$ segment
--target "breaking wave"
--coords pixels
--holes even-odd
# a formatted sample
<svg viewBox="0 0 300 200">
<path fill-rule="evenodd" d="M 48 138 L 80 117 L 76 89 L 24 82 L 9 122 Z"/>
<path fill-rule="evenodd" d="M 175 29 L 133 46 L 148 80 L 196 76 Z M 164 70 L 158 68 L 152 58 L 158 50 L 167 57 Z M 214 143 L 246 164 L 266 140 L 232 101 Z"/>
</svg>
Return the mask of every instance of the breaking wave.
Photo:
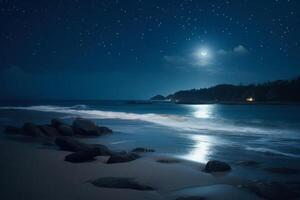
<svg viewBox="0 0 300 200">
<path fill-rule="evenodd" d="M 289 153 L 282 152 L 277 150 L 266 148 L 260 148 L 246 147 L 246 150 L 259 152 L 273 155 L 279 155 L 283 156 L 290 157 L 300 158 L 300 155 Z"/>
<path fill-rule="evenodd" d="M 68 107 L 64 106 L 42 105 L 37 106 L 19 107 L 0 107 L 2 109 L 28 110 L 33 111 L 48 112 L 68 114 L 80 117 L 92 119 L 113 119 L 130 120 L 134 120 L 148 122 L 164 126 L 181 130 L 194 131 L 199 131 L 201 130 L 218 132 L 235 135 L 240 134 L 242 135 L 246 133 L 251 134 L 270 134 L 279 133 L 278 136 L 283 135 L 282 133 L 290 133 L 290 130 L 270 129 L 252 126 L 242 125 L 237 125 L 233 123 L 226 123 L 220 120 L 216 119 L 201 119 L 193 117 L 187 116 L 183 116 L 172 114 L 166 114 L 146 113 L 144 114 L 127 112 L 111 111 L 94 110 L 90 109 L 87 105 L 76 105 Z"/>
</svg>

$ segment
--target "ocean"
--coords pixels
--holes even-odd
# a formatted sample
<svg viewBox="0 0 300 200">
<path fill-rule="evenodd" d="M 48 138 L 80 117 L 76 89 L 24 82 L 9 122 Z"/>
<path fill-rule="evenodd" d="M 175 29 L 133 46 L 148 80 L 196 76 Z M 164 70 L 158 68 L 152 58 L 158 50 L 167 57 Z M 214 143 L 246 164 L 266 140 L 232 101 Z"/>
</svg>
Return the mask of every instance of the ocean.
<svg viewBox="0 0 300 200">
<path fill-rule="evenodd" d="M 37 124 L 46 124 L 53 118 L 58 117 L 70 123 L 76 116 L 94 120 L 98 125 L 107 126 L 113 130 L 113 134 L 96 138 L 82 139 L 86 142 L 104 144 L 115 150 L 128 150 L 138 147 L 154 148 L 157 153 L 177 157 L 191 161 L 203 163 L 213 159 L 225 161 L 231 164 L 234 168 L 233 173 L 243 173 L 247 178 L 256 179 L 277 179 L 299 180 L 299 176 L 291 175 L 291 176 L 271 174 L 261 169 L 272 167 L 287 167 L 300 169 L 300 105 L 218 105 L 214 104 L 204 105 L 188 105 L 160 102 L 151 103 L 134 101 L 20 101 L 16 102 L 0 102 L 0 125 L 2 130 L 5 125 L 21 126 L 25 122 L 33 122 Z M 236 164 L 238 161 L 253 160 L 259 162 L 259 167 L 249 168 L 242 167 Z M 2 133 L 1 139 L 5 139 Z"/>
</svg>

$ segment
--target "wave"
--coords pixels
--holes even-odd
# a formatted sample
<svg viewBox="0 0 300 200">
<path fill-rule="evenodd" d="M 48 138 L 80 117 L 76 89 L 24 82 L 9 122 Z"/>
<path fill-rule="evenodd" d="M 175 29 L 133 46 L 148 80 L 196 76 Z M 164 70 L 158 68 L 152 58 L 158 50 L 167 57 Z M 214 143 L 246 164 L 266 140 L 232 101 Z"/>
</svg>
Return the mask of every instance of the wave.
<svg viewBox="0 0 300 200">
<path fill-rule="evenodd" d="M 192 131 L 212 131 L 215 133 L 219 132 L 222 133 L 237 135 L 239 134 L 244 135 L 245 133 L 258 134 L 270 134 L 279 133 L 278 136 L 280 137 L 288 133 L 292 133 L 288 130 L 274 129 L 270 129 L 258 127 L 238 125 L 231 123 L 225 122 L 221 120 L 213 119 L 201 119 L 193 117 L 176 115 L 170 114 L 165 114 L 147 113 L 143 114 L 126 112 L 94 110 L 88 109 L 89 107 L 85 105 L 78 105 L 67 107 L 62 106 L 44 105 L 38 105 L 40 106 L 17 107 L 0 107 L 0 109 L 8 109 L 25 110 L 46 112 L 61 113 L 73 115 L 85 118 L 94 119 L 113 119 L 130 120 L 134 120 L 148 122 L 164 126 L 181 130 Z"/>
<path fill-rule="evenodd" d="M 300 155 L 295 154 L 287 153 L 272 149 L 266 148 L 259 148 L 247 147 L 244 149 L 251 151 L 253 151 L 265 153 L 276 155 L 278 155 L 290 157 L 300 158 Z"/>
</svg>

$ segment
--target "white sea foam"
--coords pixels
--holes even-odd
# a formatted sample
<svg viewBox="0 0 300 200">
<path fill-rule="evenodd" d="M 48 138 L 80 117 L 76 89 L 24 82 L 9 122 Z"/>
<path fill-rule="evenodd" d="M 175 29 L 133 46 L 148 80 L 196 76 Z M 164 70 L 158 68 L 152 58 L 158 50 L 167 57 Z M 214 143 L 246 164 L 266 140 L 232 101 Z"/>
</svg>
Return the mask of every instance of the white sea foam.
<svg viewBox="0 0 300 200">
<path fill-rule="evenodd" d="M 39 106 L 17 107 L 0 107 L 0 109 L 12 109 L 25 110 L 47 112 L 62 113 L 81 117 L 85 118 L 96 119 L 110 119 L 133 120 L 144 121 L 180 130 L 193 131 L 199 131 L 203 130 L 208 131 L 214 131 L 214 133 L 231 134 L 237 135 L 238 134 L 244 135 L 245 133 L 250 134 L 268 134 L 272 133 L 273 137 L 277 132 L 279 137 L 285 134 L 289 133 L 289 131 L 282 130 L 276 129 L 269 129 L 257 127 L 236 125 L 232 123 L 226 123 L 216 119 L 201 119 L 193 117 L 184 116 L 167 114 L 146 113 L 144 114 L 125 112 L 96 110 L 86 109 L 89 108 L 85 105 L 77 105 L 69 107 L 48 105 L 41 105 Z"/>
<path fill-rule="evenodd" d="M 284 156 L 291 157 L 300 158 L 300 155 L 289 153 L 282 152 L 277 150 L 267 148 L 263 148 L 259 147 L 259 148 L 250 147 L 246 147 L 246 150 L 253 151 L 255 151 L 265 153 L 269 153 L 271 154 Z"/>
</svg>

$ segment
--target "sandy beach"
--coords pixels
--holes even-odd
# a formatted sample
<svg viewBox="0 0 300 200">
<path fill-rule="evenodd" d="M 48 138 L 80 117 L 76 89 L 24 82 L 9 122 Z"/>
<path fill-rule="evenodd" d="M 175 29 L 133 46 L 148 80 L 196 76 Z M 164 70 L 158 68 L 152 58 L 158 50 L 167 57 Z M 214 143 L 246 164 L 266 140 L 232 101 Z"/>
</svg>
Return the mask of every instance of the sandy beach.
<svg viewBox="0 0 300 200">
<path fill-rule="evenodd" d="M 86 199 L 128 199 L 132 200 L 151 199 L 176 199 L 180 197 L 188 197 L 193 196 L 205 199 L 258 199 L 260 198 L 238 187 L 247 181 L 231 176 L 230 173 L 220 174 L 211 174 L 202 172 L 203 165 L 176 159 L 176 162 L 157 162 L 157 160 L 172 160 L 173 158 L 162 157 L 155 154 L 146 156 L 142 158 L 130 162 L 114 164 L 106 164 L 107 157 L 98 156 L 96 161 L 81 163 L 69 163 L 64 161 L 64 158 L 69 152 L 52 149 L 39 144 L 34 145 L 30 143 L 2 139 L 0 142 L 1 165 L 0 175 L 1 195 L 3 199 L 17 200 L 24 199 L 41 199 L 45 200 Z M 124 177 L 133 178 L 140 183 L 147 184 L 155 189 L 152 191 L 141 191 L 130 189 L 102 188 L 95 186 L 89 182 L 102 177 Z"/>
</svg>

